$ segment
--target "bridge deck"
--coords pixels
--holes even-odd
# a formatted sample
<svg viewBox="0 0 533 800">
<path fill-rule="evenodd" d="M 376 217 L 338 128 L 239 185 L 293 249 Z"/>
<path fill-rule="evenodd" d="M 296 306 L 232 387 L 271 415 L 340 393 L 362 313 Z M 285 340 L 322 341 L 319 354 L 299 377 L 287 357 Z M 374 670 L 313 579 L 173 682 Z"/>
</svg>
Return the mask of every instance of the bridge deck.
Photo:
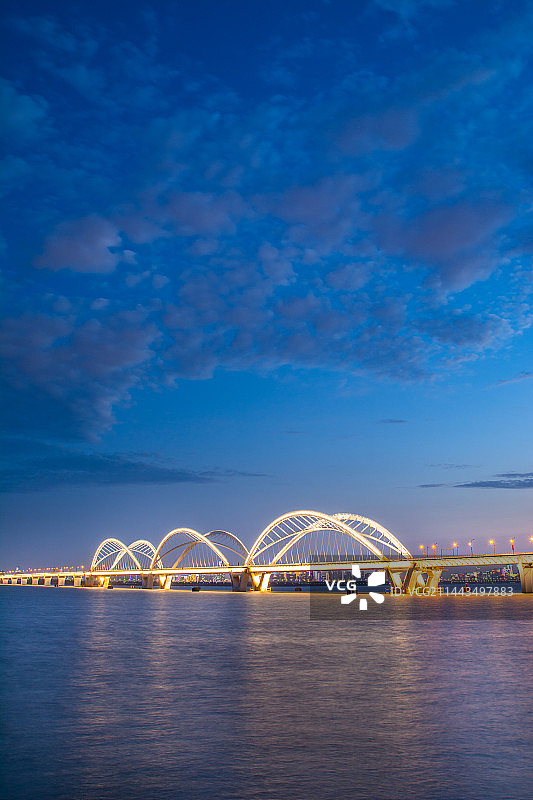
<svg viewBox="0 0 533 800">
<path fill-rule="evenodd" d="M 354 559 L 347 561 L 317 561 L 310 563 L 284 564 L 251 564 L 247 567 L 242 565 L 210 567 L 194 566 L 183 568 L 166 569 L 77 571 L 77 570 L 5 573 L 0 575 L 0 580 L 53 578 L 57 577 L 69 579 L 73 578 L 122 576 L 133 575 L 173 576 L 197 574 L 204 575 L 225 574 L 229 573 L 237 575 L 247 571 L 259 574 L 270 573 L 285 573 L 315 571 L 330 571 L 350 569 Z M 360 559 L 356 561 L 364 569 L 373 570 L 386 568 L 391 571 L 406 571 L 413 568 L 419 571 L 435 571 L 448 568 L 467 567 L 493 567 L 524 564 L 530 565 L 533 561 L 533 552 L 517 553 L 449 556 L 443 557 L 418 557 L 399 559 Z"/>
</svg>

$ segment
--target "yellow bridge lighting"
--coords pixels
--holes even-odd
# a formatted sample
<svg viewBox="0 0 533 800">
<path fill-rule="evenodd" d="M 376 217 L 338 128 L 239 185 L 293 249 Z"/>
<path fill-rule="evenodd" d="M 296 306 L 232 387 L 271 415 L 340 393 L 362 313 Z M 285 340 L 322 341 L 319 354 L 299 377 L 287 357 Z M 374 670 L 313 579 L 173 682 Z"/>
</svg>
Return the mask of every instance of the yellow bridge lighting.
<svg viewBox="0 0 533 800">
<path fill-rule="evenodd" d="M 310 510 L 299 510 L 282 515 L 267 525 L 249 550 L 235 535 L 223 530 L 214 530 L 204 534 L 189 528 L 173 528 L 156 546 L 143 538 L 128 544 L 111 537 L 100 543 L 87 572 L 64 567 L 54 570 L 20 572 L 0 575 L 0 584 L 91 587 L 107 588 L 114 577 L 124 584 L 135 574 L 142 582 L 143 588 L 171 590 L 173 581 L 197 582 L 200 575 L 213 576 L 227 575 L 234 591 L 246 591 L 250 583 L 253 591 L 267 592 L 271 575 L 309 574 L 344 570 L 359 561 L 364 570 L 384 570 L 395 592 L 414 592 L 420 585 L 436 591 L 443 571 L 456 565 L 494 567 L 510 565 L 516 566 L 520 575 L 522 592 L 533 594 L 533 552 L 514 554 L 514 537 L 509 540 L 513 547 L 513 553 L 486 554 L 474 556 L 472 551 L 474 536 L 468 543 L 472 553 L 460 556 L 456 551 L 451 558 L 441 547 L 440 557 L 435 556 L 438 543 L 418 545 L 421 553 L 418 559 L 388 530 L 373 520 L 353 513 L 327 514 Z M 430 548 L 433 552 L 430 560 L 423 559 L 423 550 L 427 556 Z M 495 549 L 495 541 L 492 537 L 489 542 Z M 454 540 L 453 545 L 458 550 L 458 543 Z"/>
</svg>

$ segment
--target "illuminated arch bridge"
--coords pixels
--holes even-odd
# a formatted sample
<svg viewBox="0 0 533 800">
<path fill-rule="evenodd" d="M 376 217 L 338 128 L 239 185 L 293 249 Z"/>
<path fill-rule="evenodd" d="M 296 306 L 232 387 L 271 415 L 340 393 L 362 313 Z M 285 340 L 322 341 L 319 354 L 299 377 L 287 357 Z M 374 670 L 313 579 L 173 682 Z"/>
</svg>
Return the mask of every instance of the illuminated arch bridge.
<svg viewBox="0 0 533 800">
<path fill-rule="evenodd" d="M 98 547 L 93 558 L 90 572 L 94 584 L 107 585 L 113 575 L 141 574 L 144 586 L 149 589 L 158 583 L 161 588 L 169 589 L 174 576 L 229 574 L 235 590 L 245 591 L 249 582 L 255 590 L 266 591 L 272 573 L 298 572 L 333 568 L 357 562 L 388 562 L 413 558 L 407 548 L 388 530 L 373 520 L 356 514 L 342 513 L 331 515 L 314 511 L 300 510 L 281 515 L 263 530 L 249 551 L 238 537 L 226 531 L 218 530 L 204 534 L 189 528 L 177 528 L 169 532 L 157 546 L 142 538 L 128 545 L 115 538 L 106 539 Z"/>
</svg>

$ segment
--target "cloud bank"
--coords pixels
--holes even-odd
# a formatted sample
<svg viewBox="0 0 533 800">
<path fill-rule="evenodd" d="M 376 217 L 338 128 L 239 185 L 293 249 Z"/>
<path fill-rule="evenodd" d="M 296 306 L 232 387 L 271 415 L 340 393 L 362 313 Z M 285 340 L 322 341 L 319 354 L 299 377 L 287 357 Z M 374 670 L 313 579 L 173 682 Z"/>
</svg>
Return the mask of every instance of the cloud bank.
<svg viewBox="0 0 533 800">
<path fill-rule="evenodd" d="M 116 453 L 95 453 L 57 446 L 49 443 L 10 439 L 6 444 L 0 469 L 3 492 L 20 492 L 50 489 L 65 486 L 79 486 L 158 485 L 185 483 L 203 484 L 227 480 L 236 477 L 266 477 L 257 473 L 218 469 L 192 470 L 179 467 L 172 463 L 162 463 L 154 454 Z"/>
<path fill-rule="evenodd" d="M 142 40 L 126 27 L 117 36 L 92 17 L 70 25 L 59 17 L 11 18 L 6 24 L 25 59 L 22 82 L 8 76 L 0 86 L 12 106 L 4 133 L 9 152 L 5 188 L 12 216 L 5 230 L 7 311 L 0 340 L 7 386 L 8 422 L 12 429 L 44 435 L 87 436 L 111 426 L 116 411 L 139 385 L 168 386 L 180 378 L 205 379 L 219 369 L 270 373 L 283 368 L 334 371 L 355 380 L 431 381 L 507 344 L 531 325 L 532 194 L 527 172 L 533 114 L 526 64 L 530 46 L 531 13 L 507 11 L 496 34 L 492 15 L 451 48 L 445 38 L 428 47 L 417 17 L 455 13 L 453 3 L 380 2 L 352 10 L 360 26 L 379 24 L 383 36 L 366 50 L 362 36 L 358 58 L 342 30 L 323 37 L 320 20 L 308 19 L 308 36 L 264 43 L 253 93 L 243 79 L 213 78 L 213 69 L 164 48 L 164 36 L 178 20 L 150 15 L 150 33 Z M 394 40 L 394 69 L 386 53 Z"/>
<path fill-rule="evenodd" d="M 422 484 L 417 488 L 464 488 L 468 489 L 472 488 L 505 489 L 529 489 L 533 488 L 533 472 L 527 473 L 502 473 L 498 475 L 493 479 L 487 480 L 470 481 L 456 484 L 444 483 L 434 483 Z"/>
</svg>

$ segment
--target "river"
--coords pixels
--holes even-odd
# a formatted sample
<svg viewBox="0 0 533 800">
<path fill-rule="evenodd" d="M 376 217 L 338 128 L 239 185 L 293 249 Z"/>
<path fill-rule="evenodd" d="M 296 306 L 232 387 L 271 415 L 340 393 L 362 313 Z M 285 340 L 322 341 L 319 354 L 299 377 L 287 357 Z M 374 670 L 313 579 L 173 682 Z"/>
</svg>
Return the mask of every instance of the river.
<svg viewBox="0 0 533 800">
<path fill-rule="evenodd" d="M 0 689 L 2 699 L 3 795 L 10 800 L 135 800 L 139 798 L 199 800 L 332 799 L 344 796 L 358 800 L 532 800 L 533 792 L 533 595 L 445 602 L 471 602 L 468 618 L 438 618 L 432 598 L 402 598 L 403 604 L 416 604 L 417 614 L 391 618 L 310 620 L 309 595 L 290 593 L 173 592 L 2 586 L 0 592 L 2 619 Z M 506 604 L 504 615 L 486 618 L 486 603 Z"/>
</svg>

